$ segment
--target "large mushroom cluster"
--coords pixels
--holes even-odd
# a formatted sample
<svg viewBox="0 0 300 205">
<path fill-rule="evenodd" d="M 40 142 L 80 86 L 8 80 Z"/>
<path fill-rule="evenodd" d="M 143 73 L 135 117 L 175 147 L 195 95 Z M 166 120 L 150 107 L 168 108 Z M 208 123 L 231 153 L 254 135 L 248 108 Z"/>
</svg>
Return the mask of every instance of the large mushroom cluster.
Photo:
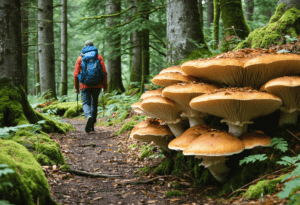
<svg viewBox="0 0 300 205">
<path fill-rule="evenodd" d="M 179 66 L 175 66 L 164 69 L 158 75 L 154 77 L 152 82 L 163 87 L 159 89 L 145 92 L 141 97 L 141 101 L 131 105 L 135 112 L 158 120 L 150 122 L 156 124 L 156 131 L 146 133 L 160 139 L 159 145 L 168 151 L 172 150 L 183 151 L 183 155 L 192 155 L 202 159 L 202 165 L 208 168 L 215 178 L 222 183 L 227 181 L 230 168 L 226 166 L 226 156 L 240 153 L 245 149 L 251 149 L 257 146 L 269 146 L 272 138 L 259 131 L 248 132 L 248 124 L 253 123 L 253 119 L 271 114 L 280 108 L 281 114 L 279 121 L 279 126 L 285 123 L 296 124 L 300 102 L 300 76 L 300 56 L 295 54 L 279 54 L 271 49 L 251 49 L 247 48 L 220 54 L 211 58 L 188 61 Z M 220 121 L 228 124 L 228 132 L 217 130 L 205 124 L 204 117 L 208 115 L 212 115 L 224 118 Z M 136 127 L 132 132 L 132 137 L 139 130 L 145 129 Z M 189 121 L 189 128 L 184 126 L 185 121 Z M 159 127 L 165 132 L 158 132 Z M 176 137 L 171 142 L 172 134 Z M 149 135 L 147 140 L 152 139 Z"/>
</svg>

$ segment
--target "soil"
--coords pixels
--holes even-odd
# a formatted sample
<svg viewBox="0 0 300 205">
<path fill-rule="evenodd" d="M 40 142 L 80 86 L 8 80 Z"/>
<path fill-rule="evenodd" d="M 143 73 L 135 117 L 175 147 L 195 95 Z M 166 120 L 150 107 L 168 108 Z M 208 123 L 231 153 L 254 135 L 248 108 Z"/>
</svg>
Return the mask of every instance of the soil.
<svg viewBox="0 0 300 205">
<path fill-rule="evenodd" d="M 67 162 L 73 170 L 82 171 L 95 174 L 110 175 L 120 175 L 109 177 L 101 177 L 79 176 L 76 174 L 62 171 L 60 166 L 43 166 L 50 186 L 51 197 L 57 202 L 61 204 L 119 204 L 129 205 L 150 204 L 178 204 L 193 205 L 204 204 L 208 205 L 215 204 L 285 204 L 287 200 L 279 200 L 276 194 L 264 196 L 264 202 L 260 199 L 250 201 L 240 197 L 227 198 L 227 196 L 217 197 L 216 194 L 218 187 L 211 186 L 203 188 L 194 188 L 191 181 L 178 178 L 175 176 L 156 176 L 152 175 L 138 176 L 134 174 L 138 169 L 147 166 L 156 166 L 161 162 L 162 158 L 151 158 L 147 157 L 142 160 L 133 156 L 140 154 L 137 148 L 128 149 L 129 145 L 139 143 L 129 138 L 129 131 L 123 133 L 117 136 L 113 135 L 121 128 L 121 124 L 114 127 L 95 126 L 95 132 L 85 133 L 84 129 L 86 120 L 76 119 L 65 119 L 65 122 L 71 123 L 75 127 L 77 131 L 69 132 L 65 135 L 59 134 L 51 134 L 51 138 L 60 144 L 61 150 L 65 157 Z M 185 193 L 185 196 L 174 196 L 167 198 L 165 193 L 172 190 L 171 182 L 178 181 L 182 188 L 178 191 Z"/>
</svg>

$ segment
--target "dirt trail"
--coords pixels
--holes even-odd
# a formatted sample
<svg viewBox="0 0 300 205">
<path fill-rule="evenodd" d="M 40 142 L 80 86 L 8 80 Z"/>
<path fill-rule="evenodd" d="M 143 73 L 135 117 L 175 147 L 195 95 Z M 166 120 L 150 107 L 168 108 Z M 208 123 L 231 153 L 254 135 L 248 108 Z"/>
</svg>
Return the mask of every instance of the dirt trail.
<svg viewBox="0 0 300 205">
<path fill-rule="evenodd" d="M 85 125 L 85 120 L 65 120 L 72 124 L 78 131 L 66 133 L 68 135 L 52 135 L 53 140 L 59 143 L 63 154 L 67 157 L 67 162 L 72 169 L 93 173 L 113 175 L 120 175 L 123 177 L 105 178 L 94 178 L 83 176 L 79 176 L 64 172 L 60 170 L 54 171 L 49 167 L 46 171 L 52 198 L 57 202 L 61 204 L 101 204 L 105 205 L 112 204 L 136 205 L 143 204 L 179 204 L 192 205 L 205 204 L 209 205 L 214 204 L 232 204 L 233 200 L 228 200 L 221 198 L 212 199 L 207 197 L 212 195 L 214 187 L 208 187 L 204 189 L 193 188 L 190 184 L 180 191 L 185 193 L 187 196 L 174 196 L 167 199 L 164 193 L 173 189 L 169 186 L 175 176 L 157 178 L 153 177 L 149 178 L 140 179 L 134 174 L 137 169 L 146 166 L 143 162 L 138 160 L 132 163 L 132 157 L 122 153 L 117 153 L 119 143 L 128 139 L 128 135 L 120 135 L 117 137 L 113 135 L 113 130 L 109 130 L 95 126 L 95 132 L 85 133 L 84 129 Z M 259 201 L 252 201 L 238 200 L 233 204 L 259 204 Z M 148 180 L 148 184 L 125 184 L 129 181 L 140 181 L 142 180 Z"/>
</svg>

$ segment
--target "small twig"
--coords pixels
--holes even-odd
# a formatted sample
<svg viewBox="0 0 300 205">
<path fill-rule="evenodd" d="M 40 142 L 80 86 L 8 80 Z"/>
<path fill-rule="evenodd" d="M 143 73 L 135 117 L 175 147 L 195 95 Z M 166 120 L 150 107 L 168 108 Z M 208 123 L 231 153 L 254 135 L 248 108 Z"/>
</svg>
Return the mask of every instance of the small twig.
<svg viewBox="0 0 300 205">
<path fill-rule="evenodd" d="M 87 147 L 91 146 L 92 147 L 96 147 L 96 145 L 94 144 L 89 144 L 87 145 L 81 145 L 78 147 Z"/>
<path fill-rule="evenodd" d="M 82 171 L 79 171 L 70 169 L 68 170 L 67 171 L 67 172 L 72 173 L 79 176 L 83 176 L 96 177 L 101 177 L 108 178 L 113 177 L 111 178 L 116 177 L 125 177 L 122 175 L 110 175 L 102 174 L 90 173 Z"/>
<path fill-rule="evenodd" d="M 282 171 L 286 169 L 290 169 L 295 167 L 287 167 L 282 169 L 281 169 L 269 174 L 263 176 L 257 179 L 256 179 L 245 185 L 232 192 L 229 196 L 227 196 L 228 198 L 234 194 L 236 192 L 243 189 L 244 188 L 251 184 L 264 178 L 267 176 L 271 175 L 278 172 Z"/>
<path fill-rule="evenodd" d="M 145 181 L 132 181 L 117 183 L 119 184 L 123 184 L 121 185 L 127 184 L 125 185 L 130 184 L 150 184 L 159 179 L 162 178 L 173 177 L 171 176 L 159 176 L 157 177 L 156 177 L 152 179 Z"/>
<path fill-rule="evenodd" d="M 300 140 L 297 136 L 287 129 L 285 130 L 287 131 L 293 136 L 300 141 Z"/>
</svg>

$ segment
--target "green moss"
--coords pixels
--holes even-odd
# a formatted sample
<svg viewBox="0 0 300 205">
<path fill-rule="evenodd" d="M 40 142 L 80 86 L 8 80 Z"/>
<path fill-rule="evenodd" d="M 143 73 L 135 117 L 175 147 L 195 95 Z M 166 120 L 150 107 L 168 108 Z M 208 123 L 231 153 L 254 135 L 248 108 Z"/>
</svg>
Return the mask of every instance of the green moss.
<svg viewBox="0 0 300 205">
<path fill-rule="evenodd" d="M 168 198 L 174 196 L 185 196 L 186 194 L 177 190 L 173 190 L 175 191 L 168 191 L 165 193 Z"/>
<path fill-rule="evenodd" d="M 64 117 L 69 118 L 77 116 L 77 102 L 64 102 L 62 103 L 58 103 L 52 104 L 42 109 L 42 112 L 47 112 L 50 110 L 56 110 L 56 114 Z M 78 106 L 78 114 L 79 114 L 83 111 L 82 106 L 83 105 L 79 103 Z"/>
<path fill-rule="evenodd" d="M 8 186 L 4 186 L 0 193 L 0 198 L 8 201 L 13 204 L 21 204 L 34 205 L 38 197 L 40 204 L 51 205 L 56 205 L 56 203 L 51 199 L 50 194 L 49 186 L 47 180 L 41 167 L 34 158 L 32 154 L 23 146 L 13 141 L 9 140 L 0 140 L 0 158 L 2 164 L 7 164 L 9 168 L 14 170 L 15 173 L 8 174 L 0 178 L 0 184 L 3 182 L 9 182 L 13 184 L 13 187 Z"/>
<path fill-rule="evenodd" d="M 174 189 L 180 189 L 181 186 L 180 185 L 178 182 L 171 182 L 171 187 Z"/>
<path fill-rule="evenodd" d="M 42 165 L 67 164 L 66 163 L 60 149 L 59 145 L 51 139 L 50 138 L 46 133 L 38 134 L 33 134 L 30 132 L 25 130 L 21 130 L 16 132 L 15 136 L 11 137 L 11 141 L 12 140 L 26 147 L 29 151 L 33 153 L 34 158 Z"/>
<path fill-rule="evenodd" d="M 212 56 L 212 54 L 208 48 L 206 49 L 197 50 L 199 49 L 195 50 L 194 50 L 187 56 L 188 57 L 184 59 L 177 64 L 183 64 L 183 63 L 188 61 L 197 59 L 202 58 L 208 58 Z"/>
<path fill-rule="evenodd" d="M 159 175 L 164 175 L 171 174 L 173 168 L 174 162 L 174 160 L 170 159 L 166 159 L 165 161 L 161 162 L 157 168 L 155 168 L 153 172 Z"/>
<path fill-rule="evenodd" d="M 263 48 L 267 48 L 272 45 L 280 45 L 285 43 L 284 35 L 289 35 L 293 37 L 297 37 L 300 33 L 299 25 L 300 21 L 300 11 L 294 7 L 284 12 L 283 13 L 284 7 L 282 3 L 277 9 L 274 15 L 271 19 L 267 26 L 257 29 L 250 33 L 247 39 L 239 44 L 234 50 L 241 49 L 247 47 L 256 48 L 260 47 Z"/>
<path fill-rule="evenodd" d="M 172 174 L 174 174 L 179 177 L 183 175 L 184 172 L 187 168 L 186 162 L 186 158 L 183 154 L 182 151 L 181 151 L 177 153 L 176 159 L 174 164 L 174 168 L 173 169 Z"/>
<path fill-rule="evenodd" d="M 104 125 L 107 126 L 115 126 L 115 122 L 108 122 Z"/>
<path fill-rule="evenodd" d="M 136 171 L 135 174 L 146 174 L 151 172 L 153 168 L 148 166 L 141 168 Z"/>
<path fill-rule="evenodd" d="M 257 183 L 258 184 L 252 185 L 248 188 L 248 189 L 243 195 L 243 197 L 248 197 L 248 199 L 251 199 L 260 198 L 262 193 L 263 194 L 265 195 L 267 194 L 271 194 L 275 192 L 276 192 L 276 184 L 281 182 L 285 175 L 283 175 L 275 179 L 269 180 L 262 180 Z"/>
<path fill-rule="evenodd" d="M 121 119 L 121 120 L 125 120 L 129 115 L 129 111 L 126 111 L 122 114 Z"/>
<path fill-rule="evenodd" d="M 110 105 L 115 103 L 119 103 L 121 101 L 117 100 L 108 100 L 106 104 L 106 105 Z"/>
<path fill-rule="evenodd" d="M 152 155 L 152 151 L 157 148 L 149 145 L 146 146 L 143 146 L 140 150 L 141 152 L 140 159 L 142 159 L 146 157 L 148 157 Z"/>
<path fill-rule="evenodd" d="M 122 133 L 122 132 L 132 130 L 134 126 L 135 125 L 139 122 L 134 121 L 130 121 L 126 123 L 122 126 L 122 128 L 115 134 L 118 135 Z"/>
</svg>

